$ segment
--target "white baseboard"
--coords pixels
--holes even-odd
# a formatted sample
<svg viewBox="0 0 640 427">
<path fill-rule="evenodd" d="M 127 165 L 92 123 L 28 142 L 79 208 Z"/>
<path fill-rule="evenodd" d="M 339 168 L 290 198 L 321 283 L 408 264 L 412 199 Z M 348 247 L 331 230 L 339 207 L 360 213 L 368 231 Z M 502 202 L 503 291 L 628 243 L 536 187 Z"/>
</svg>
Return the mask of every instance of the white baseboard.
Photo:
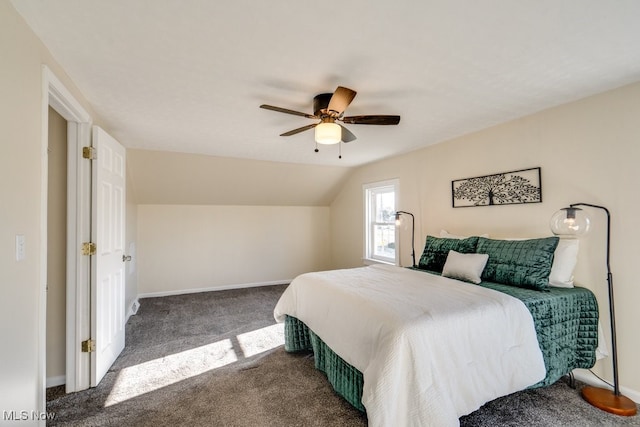
<svg viewBox="0 0 640 427">
<path fill-rule="evenodd" d="M 594 375 L 588 370 L 584 369 L 575 369 L 573 372 L 575 378 L 580 381 L 592 386 L 601 387 L 612 389 L 606 383 L 602 381 Z M 620 392 L 625 396 L 637 403 L 640 403 L 640 392 L 620 385 Z"/>
<path fill-rule="evenodd" d="M 195 293 L 217 291 L 266 286 L 279 285 L 291 283 L 292 279 L 286 279 L 284 280 L 250 283 L 236 284 L 213 287 L 202 288 L 186 289 L 167 291 L 155 292 L 139 294 L 138 299 L 186 294 Z"/>
<path fill-rule="evenodd" d="M 60 376 L 52 377 L 47 377 L 46 380 L 46 388 L 48 388 L 66 384 L 66 378 L 65 374 Z"/>
</svg>

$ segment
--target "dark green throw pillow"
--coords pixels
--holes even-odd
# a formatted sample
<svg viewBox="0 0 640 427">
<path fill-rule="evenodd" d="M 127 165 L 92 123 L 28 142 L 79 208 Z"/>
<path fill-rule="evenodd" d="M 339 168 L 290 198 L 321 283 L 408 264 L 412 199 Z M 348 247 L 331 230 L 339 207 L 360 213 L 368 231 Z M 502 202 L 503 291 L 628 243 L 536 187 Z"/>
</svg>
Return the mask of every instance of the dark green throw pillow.
<svg viewBox="0 0 640 427">
<path fill-rule="evenodd" d="M 438 272 L 442 272 L 445 263 L 450 250 L 453 250 L 459 253 L 475 253 L 478 237 L 475 236 L 463 239 L 439 238 L 431 236 L 427 236 L 425 245 L 418 267 L 422 269 Z"/>
<path fill-rule="evenodd" d="M 496 240 L 484 238 L 478 238 L 476 253 L 489 254 L 489 258 L 482 275 L 482 280 L 538 290 L 547 290 L 549 277 L 553 261 L 554 253 L 559 241 L 558 236 L 538 239 L 520 240 Z"/>
</svg>

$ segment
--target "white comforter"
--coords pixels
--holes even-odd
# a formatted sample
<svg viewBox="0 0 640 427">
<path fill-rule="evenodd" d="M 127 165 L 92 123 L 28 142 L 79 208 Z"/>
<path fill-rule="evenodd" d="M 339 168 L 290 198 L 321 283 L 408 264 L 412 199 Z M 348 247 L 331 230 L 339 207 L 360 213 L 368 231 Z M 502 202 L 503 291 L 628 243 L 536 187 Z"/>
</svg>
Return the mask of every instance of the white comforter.
<svg viewBox="0 0 640 427">
<path fill-rule="evenodd" d="M 521 301 L 505 294 L 478 286 L 421 272 L 385 265 L 375 265 L 367 267 L 303 274 L 295 279 L 283 294 L 274 310 L 275 319 L 281 323 L 287 314 L 300 319 L 323 340 L 340 357 L 363 373 L 364 383 L 362 402 L 366 409 L 369 426 L 459 426 L 459 417 L 472 412 L 486 402 L 525 388 L 543 379 L 546 373 L 531 315 Z"/>
</svg>

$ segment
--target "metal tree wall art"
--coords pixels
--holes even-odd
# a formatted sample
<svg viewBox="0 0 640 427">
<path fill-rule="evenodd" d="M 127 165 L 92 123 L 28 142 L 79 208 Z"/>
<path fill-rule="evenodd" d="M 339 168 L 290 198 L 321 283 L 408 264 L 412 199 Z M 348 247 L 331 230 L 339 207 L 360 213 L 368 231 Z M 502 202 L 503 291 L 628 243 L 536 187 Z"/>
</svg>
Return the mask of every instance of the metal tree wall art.
<svg viewBox="0 0 640 427">
<path fill-rule="evenodd" d="M 452 207 L 464 207 L 532 203 L 542 203 L 541 180 L 541 168 L 528 169 L 483 176 L 452 181 Z"/>
</svg>

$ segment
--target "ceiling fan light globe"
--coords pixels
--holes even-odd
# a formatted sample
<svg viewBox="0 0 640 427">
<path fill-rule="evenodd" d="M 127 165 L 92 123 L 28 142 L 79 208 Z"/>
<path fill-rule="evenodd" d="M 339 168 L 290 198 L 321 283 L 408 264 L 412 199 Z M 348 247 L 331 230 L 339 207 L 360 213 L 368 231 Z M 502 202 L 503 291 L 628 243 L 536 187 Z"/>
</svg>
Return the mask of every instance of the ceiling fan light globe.
<svg viewBox="0 0 640 427">
<path fill-rule="evenodd" d="M 342 133 L 342 129 L 339 124 L 333 123 L 319 123 L 315 128 L 315 141 L 320 144 L 330 145 L 339 143 L 341 141 Z"/>
</svg>

